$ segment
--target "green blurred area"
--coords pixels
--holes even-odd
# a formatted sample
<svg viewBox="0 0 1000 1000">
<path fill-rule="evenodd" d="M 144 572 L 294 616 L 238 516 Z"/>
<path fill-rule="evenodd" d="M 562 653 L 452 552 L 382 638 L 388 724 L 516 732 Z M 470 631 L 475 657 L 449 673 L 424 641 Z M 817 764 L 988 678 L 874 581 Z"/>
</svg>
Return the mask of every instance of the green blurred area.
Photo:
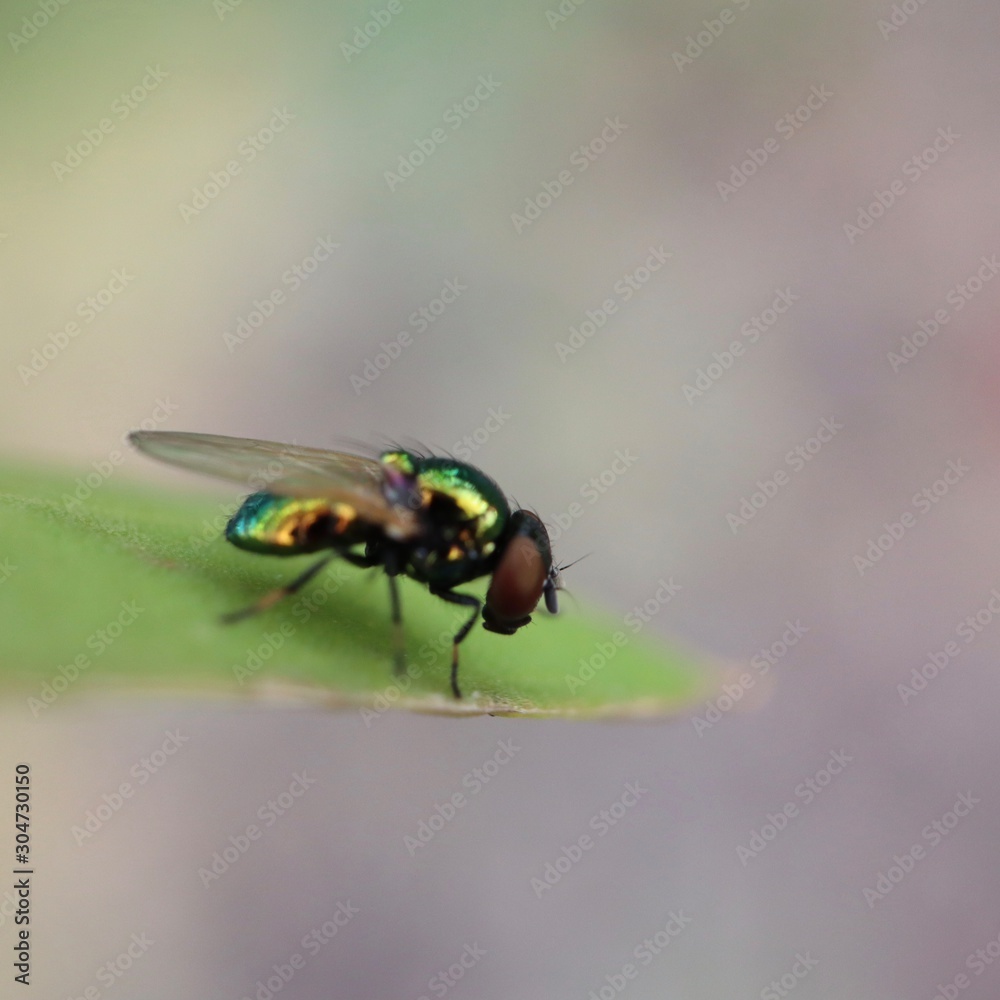
<svg viewBox="0 0 1000 1000">
<path fill-rule="evenodd" d="M 401 697 L 408 707 L 432 710 L 627 715 L 666 715 L 689 706 L 710 692 L 714 677 L 707 668 L 636 637 L 642 621 L 630 627 L 568 601 L 556 620 L 539 611 L 532 626 L 512 637 L 488 636 L 477 627 L 462 646 L 460 682 L 467 697 L 457 704 L 447 695 L 452 636 L 465 617 L 409 580 L 401 583 L 410 673 L 400 684 L 392 679 L 387 593 L 378 570 L 365 572 L 336 561 L 300 593 L 247 622 L 226 626 L 218 618 L 293 578 L 316 557 L 276 558 L 240 552 L 223 542 L 224 506 L 101 480 L 99 472 L 76 478 L 22 469 L 2 471 L 6 490 L 0 496 L 0 533 L 7 539 L 0 607 L 6 625 L 1 687 L 27 699 L 35 715 L 64 690 L 88 691 L 115 684 L 179 694 L 201 691 L 251 695 L 264 683 L 308 686 L 318 700 L 332 705 Z M 470 588 L 482 595 L 484 583 Z"/>
</svg>

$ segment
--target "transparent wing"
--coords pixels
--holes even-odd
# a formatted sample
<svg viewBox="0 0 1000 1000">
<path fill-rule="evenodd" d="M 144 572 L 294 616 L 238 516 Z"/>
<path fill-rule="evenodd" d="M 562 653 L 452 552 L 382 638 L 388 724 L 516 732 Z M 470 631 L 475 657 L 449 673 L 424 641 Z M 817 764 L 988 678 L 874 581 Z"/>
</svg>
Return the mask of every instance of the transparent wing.
<svg viewBox="0 0 1000 1000">
<path fill-rule="evenodd" d="M 185 432 L 138 431 L 129 434 L 129 440 L 138 450 L 168 464 L 241 484 L 250 491 L 265 491 L 285 496 L 338 500 L 352 505 L 363 518 L 385 527 L 394 538 L 408 538 L 415 530 L 415 518 L 410 510 L 387 503 L 382 490 L 384 477 L 382 468 L 376 460 L 338 452 L 261 440 Z"/>
</svg>

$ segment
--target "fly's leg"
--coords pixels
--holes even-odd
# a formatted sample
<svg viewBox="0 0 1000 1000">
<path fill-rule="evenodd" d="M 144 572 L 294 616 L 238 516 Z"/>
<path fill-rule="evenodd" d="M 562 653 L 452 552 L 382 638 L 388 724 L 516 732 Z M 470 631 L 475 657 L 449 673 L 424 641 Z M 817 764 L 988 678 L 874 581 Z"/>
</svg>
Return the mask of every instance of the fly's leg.
<svg viewBox="0 0 1000 1000">
<path fill-rule="evenodd" d="M 365 556 L 345 551 L 336 551 L 323 558 L 289 583 L 269 592 L 248 607 L 223 615 L 221 620 L 227 624 L 235 623 L 265 611 L 287 597 L 295 593 L 311 580 L 315 575 L 333 559 L 338 556 L 361 568 L 370 568 L 378 563 Z"/>
<path fill-rule="evenodd" d="M 475 596 L 433 587 L 429 588 L 431 593 L 450 603 L 473 608 L 473 612 L 471 616 L 455 635 L 453 639 L 451 673 L 451 688 L 455 699 L 461 699 L 462 695 L 458 683 L 459 645 L 467 635 L 477 620 L 482 606 L 481 600 Z"/>
<path fill-rule="evenodd" d="M 253 604 L 245 608 L 223 615 L 221 619 L 224 623 L 231 624 L 253 616 L 266 610 L 273 606 L 283 599 L 295 593 L 308 582 L 335 557 L 335 553 L 326 556 L 289 583 L 273 590 L 264 595 Z"/>
<path fill-rule="evenodd" d="M 403 674 L 406 668 L 405 659 L 405 637 L 402 624 L 401 607 L 396 576 L 391 574 L 388 578 L 389 582 L 391 609 L 392 635 L 394 667 L 394 673 L 398 676 Z"/>
<path fill-rule="evenodd" d="M 388 577 L 390 597 L 394 675 L 401 676 L 406 671 L 405 650 L 405 642 L 397 577 L 400 571 L 401 561 L 398 553 L 393 548 L 389 548 L 380 556 L 375 556 L 372 564 L 381 562 Z"/>
</svg>

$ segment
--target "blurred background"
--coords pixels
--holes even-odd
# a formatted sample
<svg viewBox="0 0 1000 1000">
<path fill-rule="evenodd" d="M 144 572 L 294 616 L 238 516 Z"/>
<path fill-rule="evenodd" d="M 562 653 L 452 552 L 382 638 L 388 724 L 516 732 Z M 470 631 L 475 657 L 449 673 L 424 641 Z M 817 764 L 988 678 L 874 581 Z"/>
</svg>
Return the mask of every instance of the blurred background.
<svg viewBox="0 0 1000 1000">
<path fill-rule="evenodd" d="M 85 473 L 122 449 L 122 433 L 141 425 L 326 445 L 407 437 L 467 456 L 549 521 L 560 560 L 594 553 L 567 574 L 571 590 L 624 616 L 672 576 L 682 589 L 649 628 L 778 675 L 772 700 L 750 715 L 710 704 L 694 720 L 628 725 L 331 714 L 181 703 L 67 704 L 35 721 L 21 705 L 4 706 L 0 742 L 5 767 L 29 759 L 36 778 L 35 980 L 47 997 L 593 997 L 992 998 L 1000 987 L 996 679 L 1000 624 L 997 444 L 1000 300 L 996 8 L 987 2 L 691 2 L 370 0 L 337 4 L 218 0 L 145 3 L 17 0 L 4 6 L 0 85 L 1 450 Z M 127 453 L 114 475 L 193 490 L 195 482 Z M 14 925 L 2 890 L 0 920 L 6 951 Z M 124 780 L 137 786 L 128 802 L 110 805 Z"/>
</svg>

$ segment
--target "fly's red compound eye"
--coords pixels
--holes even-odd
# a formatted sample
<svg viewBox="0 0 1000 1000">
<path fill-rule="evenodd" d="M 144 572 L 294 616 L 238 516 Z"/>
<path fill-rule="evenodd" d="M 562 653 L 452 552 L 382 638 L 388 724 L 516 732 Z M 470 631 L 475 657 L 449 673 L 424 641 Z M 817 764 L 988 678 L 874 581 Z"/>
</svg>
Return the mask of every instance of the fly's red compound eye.
<svg viewBox="0 0 1000 1000">
<path fill-rule="evenodd" d="M 530 620 L 530 615 L 539 602 L 549 573 L 549 569 L 535 540 L 525 535 L 517 535 L 509 542 L 495 571 L 487 595 L 483 613 L 485 626 L 488 630 L 510 634 Z"/>
</svg>

